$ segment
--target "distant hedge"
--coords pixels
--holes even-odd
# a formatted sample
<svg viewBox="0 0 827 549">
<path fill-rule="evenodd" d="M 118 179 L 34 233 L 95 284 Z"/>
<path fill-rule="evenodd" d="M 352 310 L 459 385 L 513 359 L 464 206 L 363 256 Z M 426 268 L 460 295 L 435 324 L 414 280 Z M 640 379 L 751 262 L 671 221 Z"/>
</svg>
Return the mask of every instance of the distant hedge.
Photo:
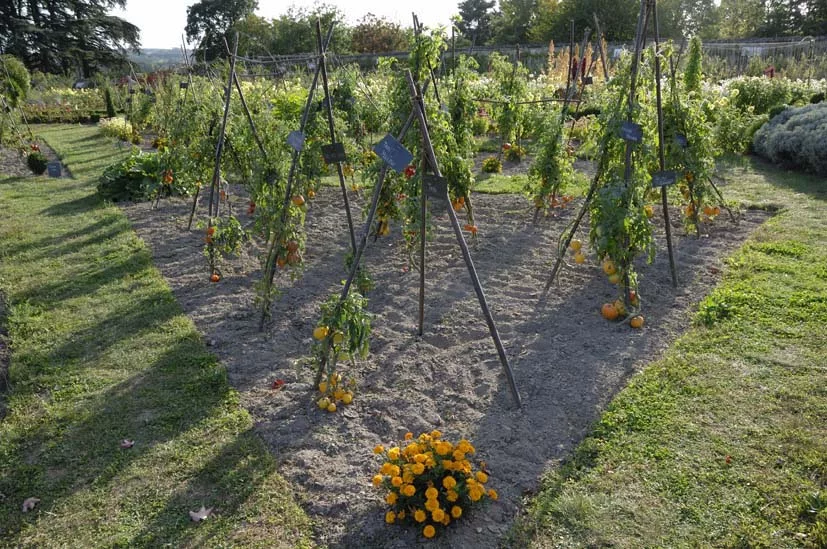
<svg viewBox="0 0 827 549">
<path fill-rule="evenodd" d="M 827 103 L 819 103 L 798 107 L 789 107 L 773 118 L 755 133 L 753 144 L 755 153 L 773 162 L 788 168 L 811 172 L 820 175 L 827 175 Z"/>
</svg>

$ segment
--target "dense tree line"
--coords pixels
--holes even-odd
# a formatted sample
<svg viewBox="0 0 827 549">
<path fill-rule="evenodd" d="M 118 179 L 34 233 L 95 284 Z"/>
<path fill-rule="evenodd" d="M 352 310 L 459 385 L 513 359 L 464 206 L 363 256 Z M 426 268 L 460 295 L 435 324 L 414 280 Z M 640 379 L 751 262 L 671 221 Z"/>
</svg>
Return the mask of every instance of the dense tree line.
<svg viewBox="0 0 827 549">
<path fill-rule="evenodd" d="M 112 8 L 125 6 L 127 0 L 0 0 L 0 52 L 13 55 L 23 61 L 28 68 L 53 73 L 78 73 L 82 76 L 89 76 L 103 67 L 123 63 L 127 49 L 137 49 L 139 45 L 139 28 L 108 13 Z"/>
</svg>

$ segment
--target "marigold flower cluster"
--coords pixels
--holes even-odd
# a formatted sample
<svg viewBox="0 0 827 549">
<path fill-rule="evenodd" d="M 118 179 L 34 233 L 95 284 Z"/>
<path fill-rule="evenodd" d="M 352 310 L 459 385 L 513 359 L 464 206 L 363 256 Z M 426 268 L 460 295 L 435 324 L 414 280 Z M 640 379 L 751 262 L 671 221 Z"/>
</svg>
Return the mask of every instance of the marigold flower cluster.
<svg viewBox="0 0 827 549">
<path fill-rule="evenodd" d="M 437 430 L 419 435 L 415 440 L 412 433 L 406 433 L 404 447 L 396 446 L 387 449 L 381 445 L 374 447 L 374 453 L 385 458 L 382 466 L 372 480 L 373 485 L 386 491 L 385 500 L 390 507 L 384 516 L 388 524 L 401 523 L 414 524 L 421 528 L 422 535 L 427 538 L 433 538 L 438 530 L 463 516 L 464 512 L 473 505 L 486 499 L 497 500 L 497 490 L 485 488 L 490 476 L 483 470 L 475 470 L 468 456 L 475 455 L 475 449 L 469 441 L 464 439 L 455 444 L 442 438 L 442 434 Z"/>
</svg>

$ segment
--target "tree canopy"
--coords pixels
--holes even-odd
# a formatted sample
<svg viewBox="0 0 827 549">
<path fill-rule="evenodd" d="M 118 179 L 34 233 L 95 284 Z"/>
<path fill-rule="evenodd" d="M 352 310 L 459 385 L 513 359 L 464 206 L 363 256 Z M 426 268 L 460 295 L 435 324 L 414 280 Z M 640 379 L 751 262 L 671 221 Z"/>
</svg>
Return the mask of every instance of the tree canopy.
<svg viewBox="0 0 827 549">
<path fill-rule="evenodd" d="M 225 46 L 224 41 L 228 36 L 230 29 L 238 22 L 248 16 L 252 16 L 258 5 L 257 0 L 200 0 L 187 8 L 187 23 L 185 29 L 188 41 L 197 42 L 196 53 L 199 57 L 205 57 L 207 61 L 225 56 Z"/>
<path fill-rule="evenodd" d="M 54 73 L 70 73 L 77 70 L 82 76 L 89 76 L 104 67 L 119 64 L 125 60 L 128 49 L 138 50 L 139 42 L 139 29 L 134 25 L 120 18 L 108 14 L 109 10 L 116 7 L 125 7 L 127 0 L 0 0 L 0 48 L 4 52 L 18 57 L 31 69 Z"/>
</svg>

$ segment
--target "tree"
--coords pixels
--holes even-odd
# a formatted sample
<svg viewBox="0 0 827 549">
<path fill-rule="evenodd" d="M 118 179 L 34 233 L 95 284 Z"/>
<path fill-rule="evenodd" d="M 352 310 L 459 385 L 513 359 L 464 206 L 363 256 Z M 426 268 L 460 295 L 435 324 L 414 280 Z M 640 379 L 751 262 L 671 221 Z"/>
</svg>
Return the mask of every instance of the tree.
<svg viewBox="0 0 827 549">
<path fill-rule="evenodd" d="M 457 21 L 456 26 L 460 33 L 473 44 L 478 45 L 485 44 L 491 37 L 491 19 L 492 15 L 491 11 L 496 2 L 493 0 L 466 0 L 458 4 L 459 12 L 461 20 Z"/>
<path fill-rule="evenodd" d="M 126 6 L 126 0 L 19 0 L 0 0 L 0 49 L 21 59 L 27 67 L 45 72 L 68 73 L 74 70 L 87 77 L 104 67 L 125 63 L 127 49 L 137 50 L 139 43 L 139 29 L 126 21 L 108 14 L 110 8 Z"/>
<path fill-rule="evenodd" d="M 541 42 L 546 42 L 550 40 L 552 36 L 552 28 L 556 21 L 560 6 L 558 0 L 537 0 L 537 5 L 536 16 L 529 30 L 529 37 L 532 41 Z"/>
<path fill-rule="evenodd" d="M 14 56 L 8 55 L 0 55 L 0 67 L 2 67 L 2 73 L 0 73 L 0 95 L 3 95 L 10 106 L 16 107 L 25 100 L 30 88 L 30 74 L 22 62 Z"/>
<path fill-rule="evenodd" d="M 231 27 L 244 18 L 253 14 L 257 6 L 257 0 L 200 0 L 187 8 L 187 23 L 185 29 L 188 41 L 193 42 L 198 42 L 195 53 L 208 61 L 227 56 L 224 41 L 228 37 Z"/>
<path fill-rule="evenodd" d="M 367 13 L 352 29 L 352 51 L 359 53 L 380 53 L 398 51 L 408 48 L 408 32 L 399 25 L 386 19 L 378 17 L 371 13 Z"/>
<path fill-rule="evenodd" d="M 502 44 L 510 44 L 527 43 L 529 36 L 529 32 L 535 16 L 538 0 L 500 0 L 500 10 L 494 18 L 492 23 L 496 42 Z"/>
<path fill-rule="evenodd" d="M 658 4 L 659 28 L 661 37 L 666 38 L 681 39 L 697 35 L 707 38 L 715 38 L 718 34 L 718 13 L 713 0 L 660 0 Z"/>
<path fill-rule="evenodd" d="M 326 33 L 331 23 L 336 22 L 331 40 L 330 49 L 339 53 L 346 53 L 350 50 L 351 42 L 351 29 L 340 22 L 345 19 L 345 15 L 335 6 L 323 4 L 315 4 L 312 10 L 291 6 L 286 13 L 273 21 L 274 32 L 273 53 L 278 54 L 305 53 L 317 51 L 316 24 L 317 19 L 321 20 L 322 34 Z"/>
<path fill-rule="evenodd" d="M 552 23 L 549 27 L 552 34 L 545 39 L 552 39 L 559 43 L 568 43 L 570 30 L 570 23 L 573 19 L 577 34 L 575 38 L 579 41 L 585 28 L 594 28 L 593 16 L 596 14 L 600 21 L 602 31 L 607 41 L 630 41 L 634 39 L 640 5 L 639 0 L 561 0 Z"/>
<path fill-rule="evenodd" d="M 765 13 L 763 0 L 722 0 L 719 8 L 720 20 L 720 33 L 722 38 L 737 38 L 755 36 L 763 24 Z"/>
</svg>

